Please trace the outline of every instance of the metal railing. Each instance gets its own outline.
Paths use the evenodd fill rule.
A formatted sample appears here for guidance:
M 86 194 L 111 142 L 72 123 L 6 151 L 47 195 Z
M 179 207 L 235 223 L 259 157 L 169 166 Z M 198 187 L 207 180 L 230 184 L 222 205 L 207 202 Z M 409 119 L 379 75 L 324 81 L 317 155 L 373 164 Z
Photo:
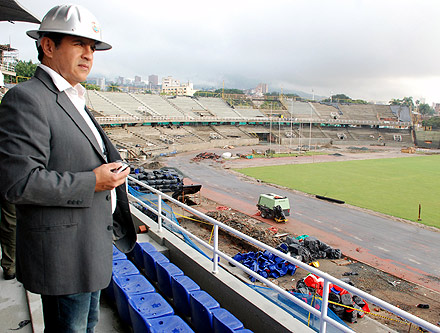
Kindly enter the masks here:
M 162 232 L 163 225 L 163 220 L 171 224 L 180 231 L 212 252 L 212 263 L 213 261 L 212 274 L 218 273 L 218 258 L 220 257 L 238 267 L 256 279 L 277 291 L 297 305 L 320 318 L 320 333 L 326 333 L 327 323 L 332 325 L 344 332 L 354 332 L 352 330 L 334 320 L 327 315 L 328 307 L 329 285 L 333 283 L 346 290 L 408 321 L 432 332 L 436 332 L 440 333 L 440 328 L 420 318 L 365 292 L 315 268 L 295 259 L 290 256 L 236 230 L 157 190 L 134 178 L 129 176 L 130 180 L 154 193 L 158 196 L 158 204 L 156 209 L 146 204 L 139 199 L 131 195 L 128 196 L 137 203 L 157 215 L 158 219 L 158 233 Z M 220 228 L 242 239 L 274 254 L 301 268 L 322 278 L 324 282 L 321 311 L 320 311 L 297 298 L 290 293 L 253 271 L 219 250 L 218 242 L 219 228 Z M 172 220 L 162 214 L 162 208 L 161 203 L 162 199 L 166 199 L 187 211 L 204 220 L 213 224 L 213 246 L 207 243 L 172 221 Z
M 287 124 L 291 122 L 295 123 L 310 124 L 322 124 L 359 125 L 363 125 L 391 127 L 407 127 L 412 126 L 410 122 L 383 121 L 361 120 L 349 120 L 317 118 L 284 118 L 262 117 L 251 117 L 247 118 L 231 117 L 203 117 L 197 118 L 186 116 L 177 117 L 173 116 L 155 116 L 151 117 L 141 116 L 133 115 L 135 116 L 99 116 L 95 118 L 100 124 L 119 123 L 136 123 L 159 122 L 188 122 L 195 123 L 216 122 L 220 123 L 237 122 L 271 123 L 277 125 L 278 123 Z

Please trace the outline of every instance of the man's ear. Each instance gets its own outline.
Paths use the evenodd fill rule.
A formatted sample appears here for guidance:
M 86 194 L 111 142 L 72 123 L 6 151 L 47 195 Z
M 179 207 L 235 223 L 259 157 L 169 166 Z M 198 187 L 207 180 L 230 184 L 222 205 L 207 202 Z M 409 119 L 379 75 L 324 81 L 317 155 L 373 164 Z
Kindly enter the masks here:
M 55 48 L 55 43 L 50 38 L 46 37 L 42 37 L 40 41 L 40 44 L 45 56 L 52 59 Z

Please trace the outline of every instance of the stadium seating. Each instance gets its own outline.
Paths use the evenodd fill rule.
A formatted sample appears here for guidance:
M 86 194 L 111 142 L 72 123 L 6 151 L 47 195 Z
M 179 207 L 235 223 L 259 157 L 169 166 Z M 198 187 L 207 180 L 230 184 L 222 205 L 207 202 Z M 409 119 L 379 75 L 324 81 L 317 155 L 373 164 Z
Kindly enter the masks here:
M 226 118 L 239 118 L 242 116 L 232 108 L 226 104 L 223 100 L 219 98 L 200 97 L 198 98 L 201 104 L 208 110 L 217 117 Z
M 249 330 L 245 330 L 242 323 L 232 314 L 228 310 L 221 308 L 219 303 L 207 293 L 200 289 L 198 285 L 176 266 L 172 263 L 150 243 L 145 242 L 136 244 L 134 249 L 129 255 L 139 267 L 144 267 L 143 271 L 147 277 L 157 277 L 149 280 L 137 269 L 138 268 L 114 247 L 114 252 L 112 282 L 115 304 L 121 320 L 127 325 L 131 327 L 134 333 L 153 332 L 161 333 L 176 332 L 194 332 L 191 326 L 198 332 L 230 332 L 235 331 L 252 332 Z

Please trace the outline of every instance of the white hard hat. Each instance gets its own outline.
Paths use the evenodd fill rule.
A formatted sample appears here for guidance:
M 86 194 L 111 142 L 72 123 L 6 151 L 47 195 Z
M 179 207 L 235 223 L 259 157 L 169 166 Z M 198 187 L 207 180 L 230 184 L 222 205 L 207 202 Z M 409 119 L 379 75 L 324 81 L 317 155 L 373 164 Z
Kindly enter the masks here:
M 100 26 L 94 15 L 89 12 L 86 8 L 78 5 L 59 5 L 51 9 L 44 17 L 40 26 L 39 30 L 33 30 L 27 31 L 27 35 L 32 38 L 37 40 L 45 33 L 51 32 L 56 33 L 85 37 L 96 41 L 96 50 L 107 50 L 112 48 L 111 45 L 102 41 L 101 30 Z

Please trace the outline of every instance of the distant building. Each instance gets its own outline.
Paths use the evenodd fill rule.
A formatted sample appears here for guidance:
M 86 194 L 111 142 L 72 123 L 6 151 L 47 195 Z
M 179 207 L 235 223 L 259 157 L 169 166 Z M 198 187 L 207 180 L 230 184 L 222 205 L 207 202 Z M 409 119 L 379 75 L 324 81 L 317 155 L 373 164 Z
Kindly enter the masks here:
M 158 86 L 159 82 L 158 80 L 158 76 L 156 75 L 149 75 L 148 78 L 149 85 L 154 86 Z
M 268 85 L 264 83 L 259 83 L 261 84 L 258 84 L 255 90 L 256 90 L 256 94 L 260 94 L 263 95 L 269 92 L 268 87 Z
M 97 84 L 100 88 L 101 91 L 105 91 L 106 89 L 106 79 L 104 78 L 98 78 L 97 80 Z
M 440 113 L 440 103 L 435 103 L 433 107 L 435 114 L 439 115 Z
M 162 89 L 166 87 L 179 87 L 180 85 L 180 81 L 170 76 L 169 76 L 165 78 L 162 78 Z
M 167 77 L 162 79 L 162 82 L 161 93 L 173 95 L 194 96 L 195 91 L 193 87 L 193 83 L 189 82 L 181 85 L 179 80 L 173 78 L 173 77 L 169 76 Z
M 15 69 L 15 65 L 18 60 L 18 50 L 10 47 L 10 43 L 5 45 L 0 45 L 0 87 L 3 87 L 5 84 L 4 79 L 4 75 L 15 76 L 16 76 Z
M 116 84 L 119 85 L 124 85 L 124 82 L 125 78 L 120 76 L 119 76 L 116 81 Z

